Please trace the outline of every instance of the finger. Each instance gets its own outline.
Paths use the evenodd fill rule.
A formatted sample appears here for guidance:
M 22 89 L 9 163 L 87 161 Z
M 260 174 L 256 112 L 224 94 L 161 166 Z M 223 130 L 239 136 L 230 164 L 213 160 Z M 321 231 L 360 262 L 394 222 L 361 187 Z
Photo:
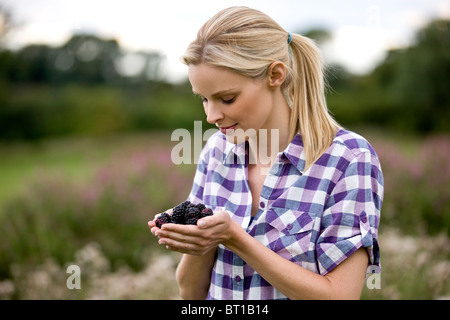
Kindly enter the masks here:
M 196 225 L 187 225 L 171 223 L 168 223 L 161 226 L 161 230 L 164 231 L 176 232 L 177 233 L 189 235 L 197 235 L 201 232 L 200 231 Z
M 181 233 L 173 231 L 170 231 L 166 229 L 161 229 L 157 231 L 155 235 L 159 237 L 160 239 L 164 240 L 169 239 L 180 242 L 187 243 L 200 243 L 203 237 L 201 235 L 186 233 Z
M 153 235 L 156 235 L 156 231 L 160 229 L 160 228 L 157 227 L 155 221 L 161 214 L 162 213 L 158 213 L 157 215 L 156 213 L 153 219 L 154 220 L 148 221 L 148 225 Z M 165 212 L 169 214 L 169 215 L 172 214 L 173 210 L 173 208 L 166 210 Z
M 159 231 L 157 230 L 161 230 L 157 227 L 154 227 L 150 229 L 151 233 L 155 236 L 158 236 L 157 232 Z
M 166 248 L 172 251 L 176 251 L 182 253 L 190 254 L 195 255 L 199 255 L 200 249 L 196 244 L 192 243 L 187 243 L 181 242 L 171 239 L 165 239 L 164 242 Z
M 155 235 L 156 235 L 156 231 L 160 229 L 156 226 L 156 223 L 152 220 L 153 221 L 148 221 L 148 225 L 152 234 Z
M 220 224 L 224 223 L 228 217 L 229 216 L 227 212 L 223 211 L 219 211 L 214 213 L 214 215 L 205 217 L 200 219 L 197 221 L 197 225 L 200 229 L 204 229 L 213 227 Z
M 209 217 L 202 218 L 197 221 L 197 225 L 200 229 L 204 229 L 217 225 L 217 219 L 212 216 L 207 216 Z

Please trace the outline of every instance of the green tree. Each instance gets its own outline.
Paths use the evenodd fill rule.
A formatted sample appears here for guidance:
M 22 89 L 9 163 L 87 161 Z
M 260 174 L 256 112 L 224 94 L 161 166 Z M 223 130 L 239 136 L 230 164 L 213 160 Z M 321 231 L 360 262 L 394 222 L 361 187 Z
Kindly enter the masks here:
M 11 12 L 8 8 L 1 4 L 0 5 L 0 50 L 2 49 L 4 44 L 4 40 L 6 36 L 14 26 L 15 24 L 13 20 Z
M 396 117 L 402 128 L 410 128 L 419 132 L 444 131 L 449 131 L 448 121 L 450 115 L 450 20 L 436 20 L 431 22 L 417 33 L 416 42 L 410 47 L 389 52 L 386 59 L 374 72 L 373 76 L 376 80 L 378 85 L 384 89 L 392 104 L 392 115 Z

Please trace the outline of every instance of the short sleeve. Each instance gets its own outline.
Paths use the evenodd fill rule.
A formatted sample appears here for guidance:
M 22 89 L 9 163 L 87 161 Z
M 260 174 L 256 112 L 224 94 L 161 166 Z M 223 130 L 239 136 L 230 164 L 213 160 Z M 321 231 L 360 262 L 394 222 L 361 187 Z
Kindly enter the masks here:
M 319 272 L 323 275 L 329 272 L 357 250 L 362 247 L 366 248 L 369 256 L 368 273 L 381 272 L 380 257 L 380 250 L 378 240 L 378 230 L 383 194 L 383 178 L 381 169 L 377 156 L 370 152 L 361 152 L 351 161 L 336 183 L 326 204 L 321 221 L 316 250 Z

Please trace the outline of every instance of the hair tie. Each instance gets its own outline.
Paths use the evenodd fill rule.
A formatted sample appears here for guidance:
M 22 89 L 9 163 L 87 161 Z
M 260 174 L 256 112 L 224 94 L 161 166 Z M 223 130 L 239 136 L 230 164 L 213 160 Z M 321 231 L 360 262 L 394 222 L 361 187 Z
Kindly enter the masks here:
M 292 35 L 289 31 L 288 35 L 289 34 L 288 40 L 288 44 L 290 44 L 292 41 Z

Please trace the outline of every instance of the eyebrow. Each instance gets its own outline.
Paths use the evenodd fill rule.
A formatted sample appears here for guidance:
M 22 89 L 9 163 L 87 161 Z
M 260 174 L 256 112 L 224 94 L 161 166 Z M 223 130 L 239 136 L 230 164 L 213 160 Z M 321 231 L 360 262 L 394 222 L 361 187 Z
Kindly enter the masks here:
M 222 90 L 217 92 L 212 95 L 214 97 L 220 96 L 225 94 L 234 93 L 239 89 L 236 88 L 229 88 L 231 89 Z M 195 95 L 201 96 L 201 95 L 193 90 L 192 90 Z

